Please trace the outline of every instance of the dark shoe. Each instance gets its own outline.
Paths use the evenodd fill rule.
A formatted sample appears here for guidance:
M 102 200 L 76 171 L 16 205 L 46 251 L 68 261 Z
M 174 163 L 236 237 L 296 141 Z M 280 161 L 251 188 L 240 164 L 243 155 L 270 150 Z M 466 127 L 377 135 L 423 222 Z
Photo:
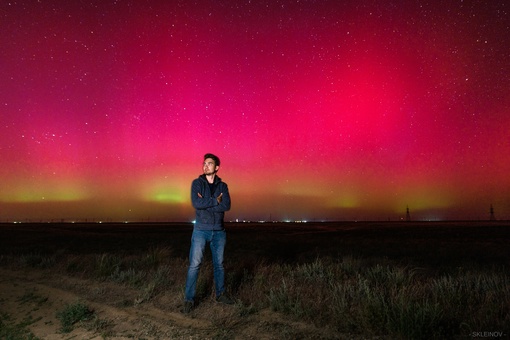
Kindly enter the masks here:
M 217 302 L 225 304 L 230 305 L 234 304 L 234 301 L 225 295 L 226 294 L 222 294 L 216 298 L 216 300 Z
M 189 314 L 192 310 L 194 306 L 194 303 L 191 301 L 185 301 L 184 304 L 183 308 L 181 309 L 181 313 L 185 314 Z

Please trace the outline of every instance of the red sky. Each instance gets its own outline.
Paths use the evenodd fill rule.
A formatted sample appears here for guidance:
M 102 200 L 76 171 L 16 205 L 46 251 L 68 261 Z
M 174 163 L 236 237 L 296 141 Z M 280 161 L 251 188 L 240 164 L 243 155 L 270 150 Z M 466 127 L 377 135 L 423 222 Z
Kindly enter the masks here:
M 202 156 L 207 152 L 217 153 L 223 164 L 218 174 L 229 185 L 233 206 L 226 219 L 331 220 L 394 220 L 404 217 L 408 205 L 413 219 L 488 219 L 491 203 L 497 218 L 510 219 L 510 7 L 506 1 L 469 2 L 457 1 L 406 1 L 389 3 L 384 1 L 180 1 L 14 1 L 0 4 L 0 160 L 0 221 L 29 220 L 193 220 L 189 196 L 191 181 L 201 173 Z

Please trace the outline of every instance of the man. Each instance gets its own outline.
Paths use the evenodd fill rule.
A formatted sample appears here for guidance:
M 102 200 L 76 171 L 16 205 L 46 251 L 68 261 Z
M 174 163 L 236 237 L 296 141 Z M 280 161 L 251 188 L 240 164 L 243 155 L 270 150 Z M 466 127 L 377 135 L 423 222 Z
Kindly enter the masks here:
M 217 175 L 220 165 L 220 159 L 214 155 L 209 153 L 204 155 L 203 170 L 203 174 L 192 182 L 191 191 L 191 202 L 196 211 L 196 217 L 191 242 L 189 257 L 189 266 L 187 274 L 185 292 L 185 300 L 182 312 L 189 313 L 193 308 L 195 303 L 194 299 L 199 271 L 203 257 L 206 244 L 209 243 L 212 255 L 216 298 L 218 302 L 229 304 L 234 303 L 224 293 L 225 289 L 224 284 L 224 278 L 223 255 L 226 242 L 226 233 L 224 227 L 224 212 L 230 210 L 231 204 L 230 197 L 227 184 L 220 179 Z

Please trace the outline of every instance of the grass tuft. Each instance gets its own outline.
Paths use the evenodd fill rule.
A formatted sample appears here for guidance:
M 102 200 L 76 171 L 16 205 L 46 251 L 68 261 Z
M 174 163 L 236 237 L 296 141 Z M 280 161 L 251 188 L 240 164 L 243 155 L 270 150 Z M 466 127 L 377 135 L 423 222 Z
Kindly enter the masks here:
M 7 340 L 39 340 L 28 328 L 30 325 L 39 320 L 39 319 L 35 320 L 30 316 L 27 317 L 19 323 L 16 323 L 11 320 L 7 314 L 0 314 L 0 339 Z
M 64 333 L 69 333 L 74 329 L 74 325 L 78 322 L 87 321 L 91 319 L 93 315 L 93 311 L 89 309 L 86 305 L 80 302 L 75 303 L 66 305 L 64 309 L 60 311 L 58 311 L 56 317 L 60 321 L 61 325 L 61 331 Z

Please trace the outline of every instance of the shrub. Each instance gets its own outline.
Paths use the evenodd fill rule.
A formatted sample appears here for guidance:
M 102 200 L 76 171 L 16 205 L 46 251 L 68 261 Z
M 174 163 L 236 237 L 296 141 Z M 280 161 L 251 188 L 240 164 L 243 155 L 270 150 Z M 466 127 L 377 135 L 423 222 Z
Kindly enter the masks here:
M 95 273 L 97 277 L 102 279 L 110 277 L 113 274 L 120 269 L 121 261 L 118 257 L 113 255 L 107 254 L 102 254 L 97 256 L 96 255 L 95 268 Z
M 73 330 L 74 326 L 77 322 L 90 320 L 93 314 L 93 313 L 87 306 L 80 302 L 78 302 L 73 304 L 69 304 L 62 310 L 58 312 L 56 316 L 59 320 L 61 324 L 61 331 L 64 333 L 68 333 Z
M 125 270 L 120 270 L 120 268 L 116 267 L 114 272 L 110 275 L 110 279 L 116 282 L 128 285 L 136 288 L 142 286 L 145 281 L 146 275 L 141 271 L 137 270 L 133 268 L 129 268 Z
M 19 259 L 21 267 L 43 268 L 50 268 L 54 266 L 56 261 L 54 256 L 44 256 L 38 253 L 31 253 L 27 254 L 23 254 Z

